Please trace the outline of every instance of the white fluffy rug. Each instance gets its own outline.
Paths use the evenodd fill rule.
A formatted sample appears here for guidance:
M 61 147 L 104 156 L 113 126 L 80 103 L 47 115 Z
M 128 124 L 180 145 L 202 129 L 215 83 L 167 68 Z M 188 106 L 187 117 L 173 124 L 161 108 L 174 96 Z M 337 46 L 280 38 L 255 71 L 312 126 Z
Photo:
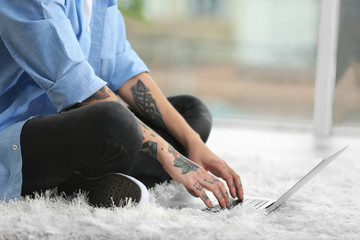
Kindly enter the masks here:
M 294 196 L 271 214 L 242 207 L 215 213 L 200 211 L 205 206 L 197 200 L 190 201 L 190 207 L 178 209 L 169 207 L 177 196 L 187 196 L 183 187 L 176 183 L 159 185 L 150 192 L 150 203 L 135 207 L 128 206 L 123 208 L 107 209 L 94 208 L 89 206 L 83 196 L 70 200 L 46 195 L 33 199 L 28 199 L 7 203 L 0 203 L 0 239 L 331 239 L 360 239 L 360 185 L 359 181 L 360 165 L 360 138 L 338 137 L 325 142 L 316 141 L 308 133 L 296 133 L 224 128 L 218 126 L 214 129 L 209 142 L 210 147 L 233 167 L 241 175 L 246 195 L 277 198 L 325 156 L 348 144 L 349 148 Z

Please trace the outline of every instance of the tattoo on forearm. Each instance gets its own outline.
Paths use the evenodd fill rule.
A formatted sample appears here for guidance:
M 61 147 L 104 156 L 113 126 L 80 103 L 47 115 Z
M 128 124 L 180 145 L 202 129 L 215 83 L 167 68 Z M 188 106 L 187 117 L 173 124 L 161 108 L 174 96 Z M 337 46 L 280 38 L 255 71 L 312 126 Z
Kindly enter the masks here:
M 207 179 L 202 180 L 210 184 L 213 184 L 213 182 Z
M 148 141 L 144 143 L 143 143 L 141 151 L 146 152 L 152 157 L 157 158 L 157 143 L 149 140 L 150 141 Z
M 108 91 L 112 91 L 106 88 L 107 87 L 103 87 L 100 89 L 88 98 L 82 102 L 88 103 L 96 100 L 102 100 L 110 97 L 110 92 Z
M 141 121 L 139 121 L 139 123 L 143 128 L 147 130 L 152 130 L 150 128 Z
M 136 84 L 131 89 L 135 103 L 145 116 L 152 120 L 155 125 L 164 129 L 166 129 L 166 126 L 162 118 L 162 116 L 158 108 L 155 100 L 150 93 L 150 91 L 143 82 L 139 79 Z
M 194 186 L 198 191 L 202 191 L 202 188 L 198 182 L 197 181 L 194 185 Z
M 175 159 L 174 160 L 174 166 L 182 169 L 182 174 L 185 174 L 191 171 L 198 171 L 196 170 L 200 167 L 198 165 L 186 158 L 180 154 L 170 145 L 168 147 L 168 151 L 172 154 Z

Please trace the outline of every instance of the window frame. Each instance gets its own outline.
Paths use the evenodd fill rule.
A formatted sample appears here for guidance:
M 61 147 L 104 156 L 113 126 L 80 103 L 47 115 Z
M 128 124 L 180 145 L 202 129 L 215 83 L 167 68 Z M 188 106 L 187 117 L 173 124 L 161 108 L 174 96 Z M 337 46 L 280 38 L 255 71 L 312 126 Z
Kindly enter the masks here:
M 331 135 L 333 128 L 333 109 L 335 85 L 336 71 L 337 44 L 340 7 L 340 0 L 322 0 L 320 10 L 320 20 L 318 34 L 319 35 L 318 42 L 317 59 L 315 85 L 313 121 L 313 131 L 315 136 L 321 138 L 325 138 Z

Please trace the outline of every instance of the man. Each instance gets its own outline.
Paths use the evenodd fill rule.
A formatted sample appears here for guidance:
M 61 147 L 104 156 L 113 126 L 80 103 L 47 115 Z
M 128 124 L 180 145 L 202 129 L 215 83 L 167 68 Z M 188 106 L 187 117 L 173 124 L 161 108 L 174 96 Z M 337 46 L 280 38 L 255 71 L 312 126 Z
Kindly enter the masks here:
M 133 176 L 149 187 L 172 178 L 184 185 L 191 194 L 202 199 L 209 208 L 213 206 L 205 192 L 206 188 L 213 193 L 222 207 L 229 207 L 229 195 L 225 186 L 217 177 L 225 179 L 232 197 L 244 198 L 240 177 L 226 163 L 210 151 L 204 143 L 210 131 L 211 119 L 205 106 L 198 100 L 189 96 L 182 96 L 166 99 L 151 77 L 147 68 L 127 42 L 123 19 L 117 8 L 117 0 L 71 0 L 67 1 L 55 0 L 0 0 L 0 104 L 0 157 L 0 198 L 7 200 L 23 195 L 56 187 L 66 192 L 81 188 L 89 191 L 90 200 L 93 204 L 108 206 L 107 199 L 116 198 L 115 204 L 127 197 L 137 197 L 128 190 L 140 185 Z M 125 101 L 142 121 L 120 102 L 115 94 Z

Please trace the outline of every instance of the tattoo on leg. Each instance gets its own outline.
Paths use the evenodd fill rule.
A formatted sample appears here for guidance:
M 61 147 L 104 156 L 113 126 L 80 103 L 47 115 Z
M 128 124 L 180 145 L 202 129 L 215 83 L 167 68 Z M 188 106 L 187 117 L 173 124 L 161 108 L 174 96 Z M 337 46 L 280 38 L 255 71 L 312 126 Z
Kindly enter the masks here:
M 142 112 L 143 114 L 153 121 L 154 124 L 161 128 L 166 129 L 166 126 L 162 118 L 162 116 L 158 108 L 155 100 L 150 93 L 150 91 L 143 82 L 139 79 L 136 84 L 132 88 L 131 86 L 131 91 L 133 95 L 134 100 L 137 106 Z
M 143 143 L 141 151 L 146 152 L 152 157 L 157 158 L 157 143 L 149 140 L 150 141 L 148 141 L 144 143 Z
M 202 180 L 210 184 L 213 184 L 213 182 L 207 179 Z
M 202 188 L 198 182 L 197 181 L 194 185 L 194 186 L 198 191 L 202 191 Z
M 175 159 L 174 160 L 174 166 L 182 169 L 182 174 L 185 174 L 191 171 L 198 171 L 196 170 L 200 167 L 198 165 L 186 158 L 180 154 L 170 145 L 168 147 L 168 151 L 172 154 Z
M 202 195 L 202 196 L 204 200 L 208 200 L 209 199 L 207 195 L 205 194 Z

